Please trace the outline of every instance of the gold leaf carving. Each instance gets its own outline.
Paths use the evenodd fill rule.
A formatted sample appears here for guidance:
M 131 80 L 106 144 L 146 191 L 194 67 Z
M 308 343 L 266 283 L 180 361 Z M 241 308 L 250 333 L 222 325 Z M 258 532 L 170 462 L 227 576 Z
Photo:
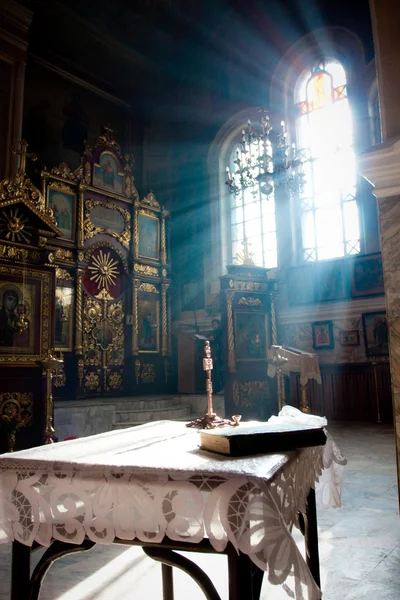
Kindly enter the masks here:
M 108 381 L 108 385 L 110 388 L 115 390 L 121 388 L 122 384 L 122 378 L 121 374 L 117 372 L 114 372 L 109 376 Z
M 60 280 L 73 281 L 73 277 L 71 275 L 67 270 L 60 267 L 56 267 L 56 278 Z
M 239 305 L 244 305 L 254 307 L 262 306 L 262 302 L 259 298 L 249 297 L 241 297 L 239 301 Z
M 71 171 L 67 163 L 65 162 L 61 162 L 60 165 L 55 167 L 51 169 L 50 174 L 54 176 L 62 178 L 68 180 L 72 182 L 76 182 L 77 178 L 75 174 Z M 46 171 L 44 171 L 44 174 L 46 174 Z
M 24 262 L 29 260 L 36 263 L 40 261 L 40 252 L 36 251 L 32 251 L 25 249 L 19 248 L 12 246 L 2 245 L 1 243 L 0 248 L 0 257 L 17 261 Z
M 229 287 L 232 289 L 239 290 L 256 291 L 260 290 L 260 288 L 261 284 L 259 282 L 243 281 L 238 281 L 230 280 L 229 283 Z
M 84 239 L 89 239 L 98 234 L 105 233 L 117 239 L 122 244 L 124 248 L 129 249 L 130 239 L 131 238 L 130 215 L 129 211 L 115 205 L 97 200 L 88 199 L 85 204 Z M 122 216 L 124 220 L 124 231 L 121 233 L 113 231 L 107 228 L 97 227 L 92 223 L 90 215 L 92 208 L 97 206 L 100 206 L 112 210 L 118 211 Z
M 157 209 L 159 210 L 160 209 L 160 205 L 159 203 L 156 199 L 153 192 L 150 191 L 145 197 L 142 201 L 141 203 Z
M 134 265 L 134 271 L 138 273 L 141 273 L 147 275 L 154 276 L 158 276 L 158 269 L 154 267 L 148 265 L 144 265 L 136 263 Z
M 144 282 L 140 284 L 138 289 L 141 291 L 149 293 L 159 294 L 159 290 L 152 284 Z
M 150 384 L 154 382 L 156 378 L 155 369 L 153 364 L 143 364 L 143 367 L 141 376 L 143 383 L 148 384 Z
M 98 374 L 91 371 L 85 377 L 85 386 L 87 389 L 94 390 L 99 388 L 99 376 Z
M 55 256 L 56 260 L 68 261 L 72 261 L 74 260 L 74 256 L 72 251 L 67 249 L 61 248 L 59 248 L 55 250 Z

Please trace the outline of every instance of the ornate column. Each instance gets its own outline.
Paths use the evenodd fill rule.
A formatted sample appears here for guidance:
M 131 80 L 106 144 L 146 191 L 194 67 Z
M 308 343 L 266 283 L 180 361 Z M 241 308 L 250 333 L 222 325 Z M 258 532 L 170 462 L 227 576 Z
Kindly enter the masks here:
M 75 348 L 76 354 L 83 354 L 82 339 L 82 281 L 83 273 L 82 269 L 78 268 L 77 272 L 76 281 L 76 333 Z
M 233 320 L 232 301 L 233 303 L 234 291 L 226 291 L 227 313 L 228 339 L 228 369 L 231 373 L 236 371 L 236 364 L 234 343 Z
M 394 141 L 389 145 L 380 145 L 363 154 L 358 158 L 362 174 L 376 186 L 374 192 L 378 200 L 382 257 L 383 265 L 389 339 L 389 349 L 394 421 L 396 436 L 398 479 L 400 483 L 400 355 L 399 351 L 400 337 L 400 195 L 400 139 Z
M 161 311 L 162 309 L 162 341 L 161 352 L 162 356 L 166 356 L 168 353 L 168 335 L 167 312 L 167 291 L 169 287 L 169 283 L 162 283 L 162 296 L 161 300 L 162 304 Z
M 400 59 L 400 42 L 399 38 L 400 4 L 395 0 L 370 0 L 370 4 L 374 39 L 382 124 L 382 130 L 384 143 L 360 155 L 359 160 L 360 171 L 375 187 L 374 193 L 378 200 L 381 246 L 383 264 L 389 338 L 389 349 L 394 421 L 396 441 L 398 484 L 400 490 L 400 308 L 400 132 L 400 77 L 398 66 Z
M 135 278 L 134 277 L 133 284 L 132 309 L 133 318 L 132 339 L 132 355 L 138 355 L 139 346 L 138 345 L 139 324 L 138 321 L 138 288 L 140 284 L 140 280 Z

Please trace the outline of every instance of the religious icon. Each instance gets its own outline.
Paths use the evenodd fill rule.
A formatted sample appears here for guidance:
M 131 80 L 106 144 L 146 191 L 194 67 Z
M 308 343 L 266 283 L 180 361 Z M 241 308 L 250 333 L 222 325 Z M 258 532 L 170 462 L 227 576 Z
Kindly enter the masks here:
M 335 262 L 331 263 L 323 264 L 318 265 L 318 301 L 330 301 L 342 299 L 346 298 L 346 292 L 345 279 L 344 266 L 343 262 Z
M 267 328 L 265 315 L 260 313 L 253 313 L 237 312 L 235 315 L 235 334 L 236 356 L 238 360 L 257 360 L 266 359 L 267 355 Z
M 140 256 L 157 260 L 159 259 L 159 219 L 140 214 L 139 217 L 139 254 Z
M 18 352 L 28 353 L 33 352 L 33 329 L 31 326 L 30 315 L 34 314 L 34 290 L 33 286 L 29 284 L 25 285 L 23 290 L 21 285 L 15 283 L 5 282 L 0 289 L 0 347 L 3 352 L 12 350 Z M 25 328 L 21 331 L 20 324 L 22 315 L 26 324 Z
M 123 195 L 123 175 L 119 173 L 119 166 L 116 158 L 111 152 L 103 152 L 100 157 L 99 164 L 94 164 L 94 185 L 99 188 L 111 190 L 119 194 Z
M 353 297 L 374 295 L 384 293 L 384 287 L 383 274 L 382 259 L 381 255 L 372 255 L 370 256 L 358 257 L 352 265 L 352 274 L 351 289 Z
M 73 326 L 72 317 L 74 293 L 73 288 L 69 287 L 57 286 L 56 290 L 55 313 L 55 349 L 59 351 L 72 351 L 72 336 Z
M 159 302 L 156 300 L 146 300 L 139 297 L 138 302 L 139 339 L 139 350 L 146 352 L 157 352 L 159 348 Z
M 318 322 L 312 323 L 313 343 L 314 349 L 331 349 L 334 347 L 333 330 L 333 326 L 332 321 L 327 321 L 323 322 Z
M 339 334 L 339 340 L 341 345 L 344 346 L 357 346 L 360 344 L 360 340 L 359 331 L 357 330 L 347 330 L 345 331 L 340 331 Z
M 70 192 L 58 189 L 55 184 L 54 186 L 48 188 L 48 207 L 52 209 L 56 222 L 57 226 L 60 230 L 64 238 L 70 240 L 74 239 L 74 216 L 76 196 L 74 192 Z
M 389 352 L 388 343 L 388 333 L 386 315 L 385 311 L 373 313 L 364 313 L 362 316 L 365 343 L 367 356 L 373 357 L 380 356 L 387 356 Z

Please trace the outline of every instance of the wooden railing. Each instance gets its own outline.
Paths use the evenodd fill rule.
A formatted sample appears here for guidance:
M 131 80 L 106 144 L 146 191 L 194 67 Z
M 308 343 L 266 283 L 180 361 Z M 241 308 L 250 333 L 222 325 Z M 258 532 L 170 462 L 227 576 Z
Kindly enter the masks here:
M 381 421 L 387 423 L 393 422 L 391 390 L 389 363 L 376 363 L 376 385 L 375 381 L 374 366 L 370 363 L 366 364 L 321 366 L 321 373 L 322 385 L 317 384 L 313 379 L 308 384 L 308 401 L 311 413 L 325 416 L 331 420 L 353 421 L 353 420 L 374 422 Z M 300 401 L 299 375 L 292 373 L 290 377 L 290 391 L 287 397 L 293 406 L 299 407 Z

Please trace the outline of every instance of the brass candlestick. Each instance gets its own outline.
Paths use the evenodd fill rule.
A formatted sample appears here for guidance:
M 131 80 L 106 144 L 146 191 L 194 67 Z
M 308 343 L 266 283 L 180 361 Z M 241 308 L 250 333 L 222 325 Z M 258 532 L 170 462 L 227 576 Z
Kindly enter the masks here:
M 195 419 L 185 425 L 188 427 L 195 427 L 201 429 L 210 429 L 228 426 L 238 426 L 242 415 L 236 415 L 232 417 L 232 421 L 220 417 L 213 411 L 212 392 L 212 378 L 211 374 L 213 367 L 213 362 L 211 356 L 210 342 L 207 339 L 204 343 L 203 368 L 205 372 L 206 378 L 207 406 L 207 412 L 203 417 Z
M 64 365 L 64 361 L 53 355 L 51 351 L 49 351 L 47 356 L 36 362 L 43 370 L 43 375 L 46 380 L 46 420 L 43 440 L 45 444 L 51 444 L 54 442 L 53 437 L 54 433 L 53 420 L 53 404 L 52 383 L 54 372 L 60 367 Z
M 287 364 L 288 360 L 286 357 L 282 356 L 278 353 L 272 357 L 271 362 L 276 369 L 277 385 L 278 404 L 279 412 L 286 403 L 285 400 L 285 392 L 284 375 L 282 371 L 283 367 Z

